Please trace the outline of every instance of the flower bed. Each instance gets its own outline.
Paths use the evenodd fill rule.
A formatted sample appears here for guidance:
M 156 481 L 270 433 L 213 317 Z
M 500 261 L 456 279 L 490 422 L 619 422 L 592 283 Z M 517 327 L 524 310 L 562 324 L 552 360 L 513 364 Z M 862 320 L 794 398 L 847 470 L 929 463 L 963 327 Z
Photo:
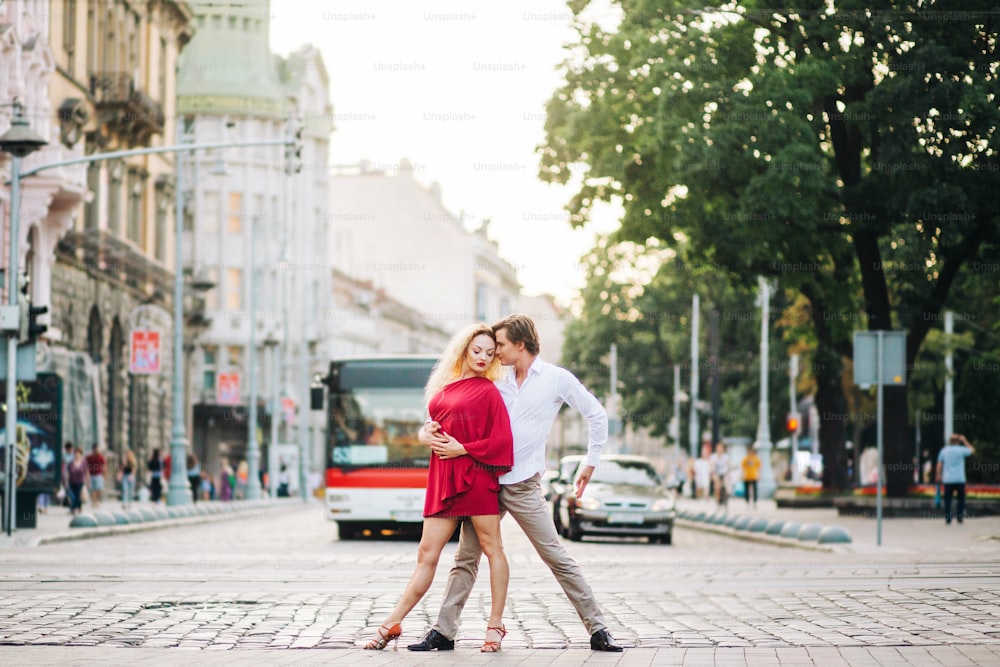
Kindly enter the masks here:
M 966 486 L 966 499 L 1000 499 L 1000 486 L 983 484 L 970 484 Z M 934 484 L 922 484 L 908 487 L 906 497 L 920 498 L 921 497 L 934 498 L 936 491 Z M 866 486 L 854 488 L 853 494 L 860 496 L 876 496 L 876 485 L 866 485 Z M 883 488 L 883 496 L 885 496 L 885 488 Z

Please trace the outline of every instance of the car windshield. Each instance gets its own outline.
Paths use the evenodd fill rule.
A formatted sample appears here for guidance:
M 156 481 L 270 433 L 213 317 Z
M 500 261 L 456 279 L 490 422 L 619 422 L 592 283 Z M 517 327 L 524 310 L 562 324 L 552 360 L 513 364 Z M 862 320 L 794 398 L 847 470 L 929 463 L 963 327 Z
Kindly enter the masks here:
M 625 484 L 643 486 L 659 486 L 659 479 L 657 474 L 649 463 L 642 461 L 627 461 L 607 459 L 602 459 L 591 480 L 592 483 L 618 484 Z

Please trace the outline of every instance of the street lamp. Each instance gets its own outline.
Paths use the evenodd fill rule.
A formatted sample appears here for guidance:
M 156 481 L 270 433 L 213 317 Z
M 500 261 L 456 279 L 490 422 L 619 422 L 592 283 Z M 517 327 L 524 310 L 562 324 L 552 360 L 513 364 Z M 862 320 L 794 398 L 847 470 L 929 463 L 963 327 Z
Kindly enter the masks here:
M 249 313 L 250 325 L 249 346 L 247 358 L 248 381 L 250 389 L 248 423 L 248 441 L 246 457 L 248 465 L 248 477 L 246 493 L 246 500 L 258 500 L 261 496 L 261 488 L 259 476 L 259 468 L 260 454 L 257 436 L 257 395 L 256 372 L 256 327 L 257 323 L 256 302 L 256 236 L 257 216 L 253 215 L 249 231 L 250 257 L 249 265 L 250 275 Z
M 270 332 L 263 342 L 264 347 L 268 350 L 270 361 L 271 397 L 270 406 L 270 431 L 268 451 L 268 488 L 271 499 L 277 497 L 278 449 L 277 445 L 278 437 L 278 423 L 280 411 L 279 400 L 278 355 L 277 348 L 279 341 L 272 331 Z
M 8 313 L 18 313 L 19 233 L 21 160 L 25 157 L 47 145 L 46 141 L 33 132 L 23 114 L 23 106 L 15 97 L 10 128 L 0 138 L 0 151 L 7 152 L 12 156 L 11 169 L 11 208 L 9 239 L 9 262 L 7 267 Z M 6 474 L 5 478 L 4 511 L 7 535 L 11 535 L 16 515 L 15 487 L 17 398 L 16 393 L 16 364 L 19 327 L 15 325 L 12 329 L 7 325 L 7 356 L 5 438 Z
M 168 506 L 191 505 L 193 498 L 186 472 L 186 461 L 188 445 L 185 426 L 184 375 L 181 363 L 183 356 L 183 334 L 184 322 L 183 303 L 184 289 L 183 258 L 180 246 L 183 235 L 185 208 L 185 189 L 183 163 L 183 156 L 179 153 L 176 158 L 176 180 L 174 270 L 174 296 L 173 358 L 172 369 L 173 377 L 172 434 L 170 444 L 171 467 L 166 502 Z M 184 129 L 183 120 L 179 118 L 177 125 L 178 141 L 182 143 L 187 138 Z
M 758 279 L 759 295 L 759 304 L 762 310 L 761 319 L 759 420 L 755 445 L 761 462 L 758 484 L 759 498 L 773 498 L 776 486 L 771 465 L 771 453 L 772 447 L 769 420 L 768 391 L 769 335 L 769 303 L 771 287 L 767 279 L 760 275 Z

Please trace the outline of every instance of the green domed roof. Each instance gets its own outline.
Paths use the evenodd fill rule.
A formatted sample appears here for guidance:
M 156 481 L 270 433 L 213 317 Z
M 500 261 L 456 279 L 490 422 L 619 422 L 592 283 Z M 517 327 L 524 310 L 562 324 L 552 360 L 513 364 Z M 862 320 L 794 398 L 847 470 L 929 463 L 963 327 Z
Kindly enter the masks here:
M 285 115 L 285 94 L 269 44 L 270 0 L 243 0 L 239 3 L 220 3 L 216 0 L 187 0 L 196 18 L 196 29 L 193 37 L 180 54 L 177 82 L 177 110 L 179 114 L 236 114 L 279 118 Z

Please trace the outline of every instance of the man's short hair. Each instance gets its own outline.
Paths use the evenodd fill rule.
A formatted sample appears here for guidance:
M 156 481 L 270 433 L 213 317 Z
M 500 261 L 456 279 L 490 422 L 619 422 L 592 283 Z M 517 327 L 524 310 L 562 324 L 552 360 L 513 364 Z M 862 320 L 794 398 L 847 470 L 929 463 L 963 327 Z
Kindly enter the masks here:
M 495 334 L 502 329 L 506 331 L 506 338 L 513 343 L 524 343 L 527 351 L 533 355 L 538 355 L 540 350 L 539 338 L 537 330 L 533 321 L 529 316 L 522 314 L 512 314 L 491 326 Z

